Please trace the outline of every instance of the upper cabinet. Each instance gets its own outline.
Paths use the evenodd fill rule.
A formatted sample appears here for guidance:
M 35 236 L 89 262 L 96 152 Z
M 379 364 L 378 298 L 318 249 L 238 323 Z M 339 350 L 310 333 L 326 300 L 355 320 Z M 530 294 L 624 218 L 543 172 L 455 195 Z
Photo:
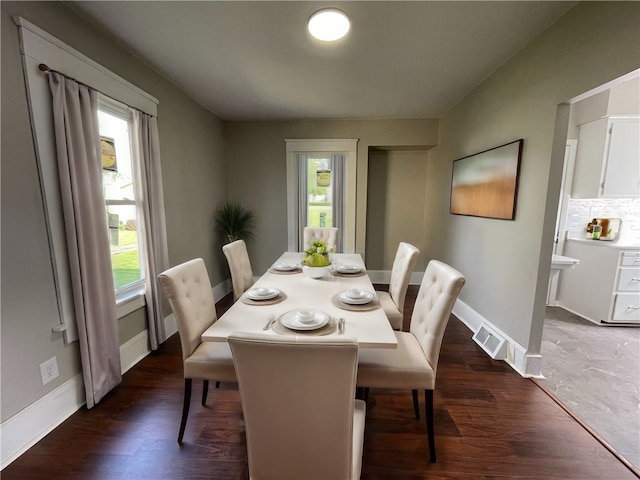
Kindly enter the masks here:
M 605 148 L 606 153 L 604 161 L 603 178 L 600 195 L 606 197 L 619 197 L 640 196 L 640 119 L 610 119 L 607 135 L 608 144 Z
M 640 118 L 602 118 L 593 122 L 586 123 L 580 127 L 572 193 L 572 198 L 621 197 L 640 197 Z
M 619 197 L 640 197 L 640 101 L 638 97 L 640 90 L 640 80 L 636 78 L 618 86 L 574 104 L 574 119 L 579 128 L 576 158 L 571 196 L 575 198 Z

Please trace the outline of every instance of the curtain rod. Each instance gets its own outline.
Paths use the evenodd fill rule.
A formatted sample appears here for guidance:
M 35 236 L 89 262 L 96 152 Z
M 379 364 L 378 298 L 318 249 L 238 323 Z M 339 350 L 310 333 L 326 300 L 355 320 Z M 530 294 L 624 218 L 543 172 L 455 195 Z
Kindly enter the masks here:
M 39 70 L 45 73 L 56 73 L 60 75 L 81 85 L 96 91 L 108 98 L 115 101 L 127 106 L 129 108 L 131 108 L 151 117 L 154 115 L 151 115 L 138 108 L 134 107 L 123 102 L 122 101 L 104 93 L 74 78 L 59 71 L 52 69 L 47 65 L 41 62 L 38 66 Z

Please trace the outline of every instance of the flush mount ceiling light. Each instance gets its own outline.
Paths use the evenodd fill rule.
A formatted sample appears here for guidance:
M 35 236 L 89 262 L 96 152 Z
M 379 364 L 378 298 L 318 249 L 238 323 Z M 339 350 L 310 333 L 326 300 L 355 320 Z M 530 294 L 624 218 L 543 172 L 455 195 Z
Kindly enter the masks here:
M 338 9 L 332 8 L 326 8 L 316 12 L 309 18 L 308 25 L 308 30 L 313 37 L 322 41 L 335 41 L 345 36 L 350 31 L 350 20 L 346 13 Z

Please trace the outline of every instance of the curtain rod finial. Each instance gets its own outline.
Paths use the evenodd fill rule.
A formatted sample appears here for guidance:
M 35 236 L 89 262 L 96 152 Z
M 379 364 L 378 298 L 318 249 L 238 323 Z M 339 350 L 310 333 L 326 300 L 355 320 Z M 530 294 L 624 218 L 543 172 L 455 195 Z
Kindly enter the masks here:
M 39 70 L 44 72 L 49 70 L 49 68 L 46 64 L 40 63 L 38 69 L 39 67 Z

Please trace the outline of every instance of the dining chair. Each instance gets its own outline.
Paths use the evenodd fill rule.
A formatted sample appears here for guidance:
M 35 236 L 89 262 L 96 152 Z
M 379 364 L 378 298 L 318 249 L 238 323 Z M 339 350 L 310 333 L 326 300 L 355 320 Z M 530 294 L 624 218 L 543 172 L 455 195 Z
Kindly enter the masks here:
M 221 247 L 227 260 L 231 275 L 233 292 L 235 302 L 248 289 L 253 285 L 254 281 L 251 265 L 246 246 L 245 240 L 237 240 Z
M 178 443 L 182 443 L 190 406 L 193 379 L 203 379 L 202 406 L 206 404 L 209 380 L 217 380 L 216 387 L 221 382 L 237 383 L 232 355 L 228 344 L 224 342 L 201 342 L 201 335 L 217 318 L 213 293 L 207 270 L 203 259 L 197 258 L 173 267 L 159 274 L 158 279 L 169 302 L 177 323 L 183 359 L 184 379 L 185 379 L 183 409 L 178 438 Z
M 307 250 L 311 246 L 314 241 L 321 241 L 326 243 L 328 249 L 336 250 L 338 231 L 338 227 L 307 227 L 309 226 L 303 228 L 303 250 Z
M 392 268 L 388 292 L 384 291 L 380 291 L 376 292 L 379 301 L 391 325 L 394 330 L 402 330 L 403 326 L 403 315 L 405 299 L 412 271 L 419 255 L 419 249 L 411 244 L 404 242 L 400 242 L 398 246 Z
M 430 457 L 431 462 L 436 462 L 433 410 L 433 393 L 435 386 L 437 367 L 443 336 L 455 302 L 465 282 L 465 277 L 451 266 L 436 260 L 430 260 L 419 289 L 411 320 L 409 332 L 395 332 L 398 344 L 396 349 L 361 349 L 359 354 L 357 386 L 366 388 L 412 389 L 415 418 L 420 419 L 418 396 L 418 389 L 425 389 L 426 423 Z
M 251 479 L 315 479 L 319 480 L 358 479 L 360 475 L 364 437 L 365 403 L 355 398 L 358 346 L 355 339 L 345 337 L 333 338 L 318 336 L 283 336 L 245 333 L 233 333 L 228 337 L 236 369 L 243 411 L 248 455 L 249 475 Z

